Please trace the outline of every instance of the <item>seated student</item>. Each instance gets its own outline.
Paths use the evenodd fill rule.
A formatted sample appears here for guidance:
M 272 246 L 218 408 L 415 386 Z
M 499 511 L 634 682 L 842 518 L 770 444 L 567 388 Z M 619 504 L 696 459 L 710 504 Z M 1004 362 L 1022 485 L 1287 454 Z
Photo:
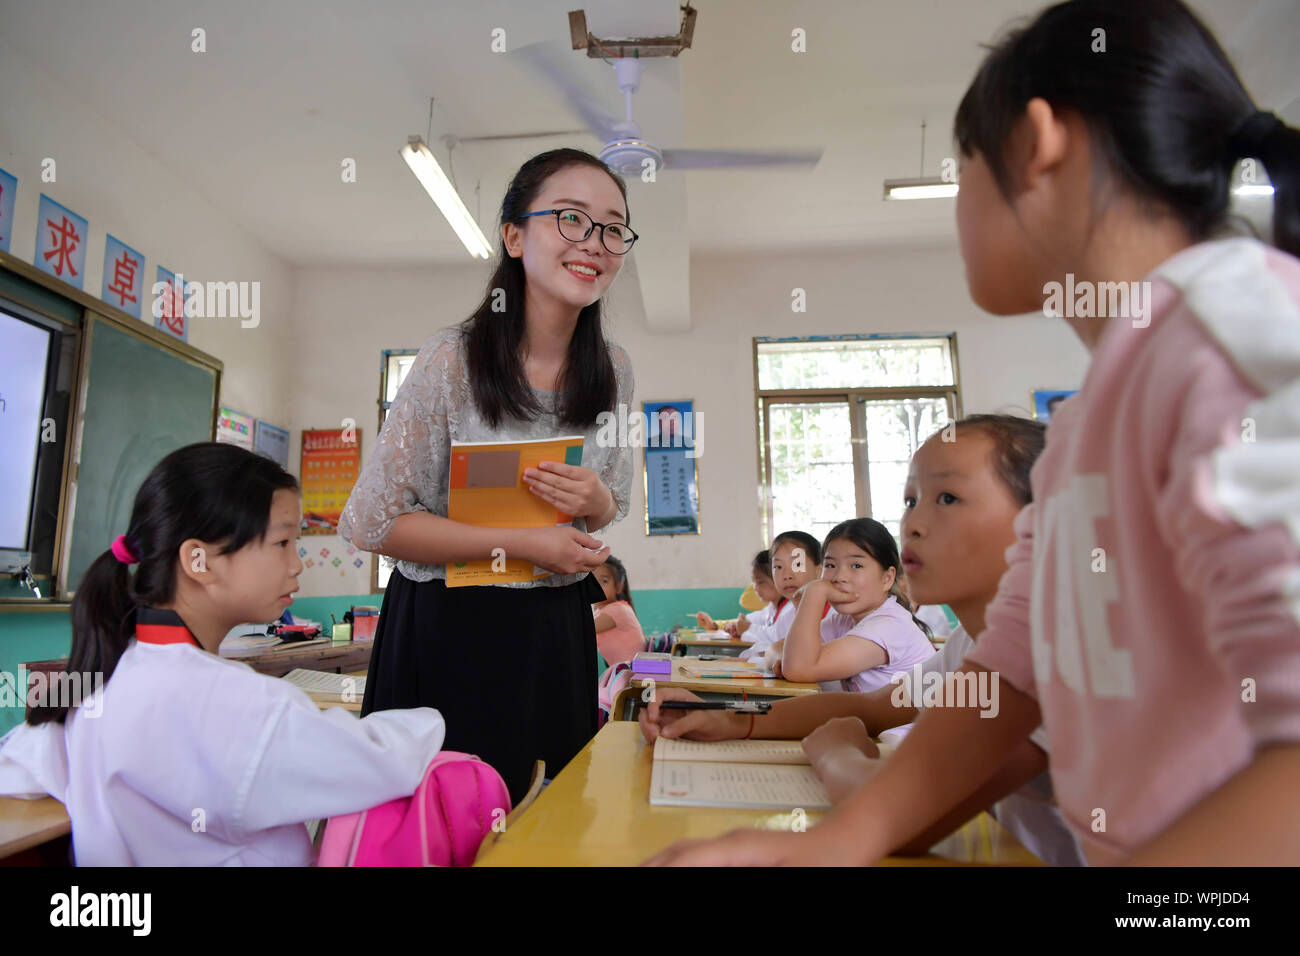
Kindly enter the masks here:
M 606 599 L 593 605 L 598 650 L 608 665 L 632 660 L 633 656 L 645 649 L 646 640 L 633 606 L 626 570 L 623 564 L 611 555 L 591 573 L 604 589 Z
M 740 659 L 762 658 L 771 646 L 784 640 L 793 622 L 797 606 L 791 600 L 807 583 L 819 577 L 821 570 L 821 544 L 810 534 L 800 531 L 789 531 L 775 536 L 770 550 L 772 578 L 782 601 L 771 622 L 764 625 L 756 624 L 749 629 L 746 637 L 754 643 L 742 652 Z M 823 611 L 828 613 L 830 605 L 826 604 Z
M 751 582 L 756 595 L 765 602 L 765 606 L 748 614 L 743 614 L 725 626 L 725 630 L 732 638 L 739 638 L 755 625 L 767 626 L 772 624 L 786 600 L 777 589 L 772 578 L 770 550 L 765 548 L 755 556 L 751 565 Z M 702 627 L 712 630 L 717 626 L 714 620 L 705 612 L 699 612 L 696 618 Z
M 912 617 L 911 604 L 901 588 L 902 567 L 895 539 L 885 526 L 870 518 L 857 518 L 839 523 L 828 534 L 822 546 L 822 577 L 805 585 L 797 613 L 780 653 L 780 673 L 789 681 L 818 682 L 824 690 L 864 692 L 889 684 L 895 674 L 904 673 L 936 653 L 923 627 Z M 828 601 L 833 610 L 825 615 L 822 608 Z
M 1212 32 L 1179 0 L 1073 0 L 1054 5 L 992 48 L 957 111 L 955 130 L 962 165 L 956 227 L 973 300 L 994 315 L 1015 315 L 1044 307 L 1044 290 L 1064 276 L 1087 279 L 1087 289 L 1143 288 L 1140 302 L 1099 315 L 1084 308 L 1065 319 L 1093 356 L 1081 387 L 1052 417 L 1049 442 L 1033 473 L 1034 502 L 1020 513 L 1006 573 L 961 674 L 1001 681 L 997 716 L 964 708 L 932 708 L 877 774 L 827 820 L 798 834 L 748 830 L 670 850 L 656 862 L 747 865 L 869 864 L 980 790 L 1040 724 L 1049 732 L 1055 799 L 1091 863 L 1107 865 L 1293 865 L 1300 854 L 1300 820 L 1291 797 L 1300 778 L 1300 626 L 1296 604 L 1300 567 L 1300 421 L 1295 412 L 1300 370 L 1300 132 L 1256 106 Z M 1273 182 L 1273 247 L 1229 231 L 1234 162 L 1257 158 Z M 1100 57 L 1079 38 L 1103 33 L 1108 51 Z
M 72 602 L 73 635 L 68 671 L 88 675 L 102 672 L 104 682 L 87 700 L 45 702 L 0 741 L 0 795 L 50 794 L 63 802 L 71 819 L 75 860 L 81 865 L 308 865 L 315 857 L 305 822 L 360 811 L 413 793 L 444 739 L 444 719 L 433 709 L 388 710 L 359 719 L 339 707 L 322 712 L 302 690 L 216 654 L 223 636 L 237 624 L 276 619 L 290 603 L 302 568 L 295 547 L 301 516 L 297 481 L 271 460 L 228 444 L 200 443 L 177 450 L 154 466 L 137 493 L 127 531 L 87 569 Z
M 1004 554 L 1014 535 L 1016 513 L 1032 499 L 1028 474 L 1044 445 L 1045 426 L 1037 421 L 1002 415 L 973 415 L 956 422 L 955 441 L 927 440 L 913 457 L 906 486 L 902 559 L 914 599 L 951 606 L 960 621 L 940 653 L 922 663 L 922 675 L 955 673 L 983 627 L 985 608 L 991 602 L 1007 566 Z M 642 711 L 642 726 L 648 740 L 659 734 L 703 739 L 807 737 L 805 747 L 836 801 L 854 790 L 878 765 L 862 756 L 876 753 L 868 737 L 915 719 L 926 702 L 924 693 L 904 699 L 900 690 L 913 688 L 914 671 L 903 688 L 893 683 L 864 695 L 828 693 L 778 702 L 768 715 L 754 717 L 710 711 Z M 1041 726 L 1005 764 L 988 786 L 1013 791 L 994 806 L 995 816 L 1035 855 L 1051 865 L 1081 865 L 1082 855 L 1052 799 L 1046 758 L 1047 740 Z M 922 852 L 988 803 L 975 799 L 952 811 L 937 825 L 901 848 L 909 852 Z M 660 699 L 684 698 L 686 691 L 660 689 Z

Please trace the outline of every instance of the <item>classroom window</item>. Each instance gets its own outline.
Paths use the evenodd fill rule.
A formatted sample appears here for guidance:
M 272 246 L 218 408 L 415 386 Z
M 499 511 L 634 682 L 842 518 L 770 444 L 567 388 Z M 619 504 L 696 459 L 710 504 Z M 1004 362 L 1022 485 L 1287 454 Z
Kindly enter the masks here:
M 382 354 L 379 411 L 379 428 L 382 429 L 387 414 L 402 383 L 408 375 L 419 350 L 384 350 Z M 373 555 L 372 560 L 372 593 L 383 591 L 386 587 L 392 570 L 379 555 Z
M 903 493 L 910 457 L 928 436 L 961 413 L 955 334 L 927 336 L 866 335 L 795 339 L 754 338 L 760 492 L 764 541 L 780 531 L 799 529 L 821 538 L 837 523 L 853 516 L 870 516 L 886 525 L 897 538 L 900 529 Z

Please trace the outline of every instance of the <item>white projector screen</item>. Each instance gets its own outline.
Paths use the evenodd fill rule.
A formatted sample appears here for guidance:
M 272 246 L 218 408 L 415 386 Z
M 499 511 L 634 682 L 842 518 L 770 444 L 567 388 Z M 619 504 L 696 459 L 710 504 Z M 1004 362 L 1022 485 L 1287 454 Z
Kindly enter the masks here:
M 51 333 L 46 329 L 0 310 L 0 447 L 5 451 L 0 457 L 0 548 L 22 550 L 27 548 L 27 535 L 34 492 L 35 472 L 41 427 Z

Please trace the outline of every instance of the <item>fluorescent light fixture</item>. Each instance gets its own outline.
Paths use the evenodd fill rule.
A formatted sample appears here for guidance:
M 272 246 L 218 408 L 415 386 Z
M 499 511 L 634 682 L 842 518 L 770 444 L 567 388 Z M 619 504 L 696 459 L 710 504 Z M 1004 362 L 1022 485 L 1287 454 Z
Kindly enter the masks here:
M 955 196 L 958 191 L 958 184 L 938 177 L 919 177 L 921 178 L 889 179 L 884 181 L 883 199 L 888 200 L 901 200 L 947 198 Z
M 440 210 L 472 256 L 488 259 L 492 256 L 488 241 L 427 146 L 418 136 L 412 136 L 400 152 L 403 158 Z
M 1241 197 L 1270 197 L 1274 195 L 1274 188 L 1272 185 L 1258 184 L 1252 185 L 1248 184 L 1237 184 L 1232 190 L 1233 195 Z

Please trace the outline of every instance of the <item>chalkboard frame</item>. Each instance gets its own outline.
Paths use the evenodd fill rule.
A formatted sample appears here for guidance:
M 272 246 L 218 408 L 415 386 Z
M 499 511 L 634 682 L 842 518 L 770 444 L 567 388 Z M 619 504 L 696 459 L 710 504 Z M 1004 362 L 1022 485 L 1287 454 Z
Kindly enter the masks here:
M 147 322 L 136 318 L 80 289 L 74 287 L 7 252 L 0 251 L 0 268 L 38 287 L 69 304 L 79 313 L 75 328 L 78 335 L 75 384 L 71 400 L 70 428 L 74 437 L 65 447 L 57 532 L 58 547 L 52 570 L 56 587 L 48 598 L 0 599 L 0 610 L 66 610 L 74 593 L 66 589 L 66 577 L 71 554 L 72 531 L 71 496 L 76 483 L 94 326 L 95 322 L 104 323 L 176 357 L 213 372 L 213 393 L 208 439 L 214 438 L 219 405 L 224 365 L 220 359 L 154 328 Z M 71 310 L 56 307 L 40 298 L 9 294 L 14 301 L 66 325 L 71 325 Z

